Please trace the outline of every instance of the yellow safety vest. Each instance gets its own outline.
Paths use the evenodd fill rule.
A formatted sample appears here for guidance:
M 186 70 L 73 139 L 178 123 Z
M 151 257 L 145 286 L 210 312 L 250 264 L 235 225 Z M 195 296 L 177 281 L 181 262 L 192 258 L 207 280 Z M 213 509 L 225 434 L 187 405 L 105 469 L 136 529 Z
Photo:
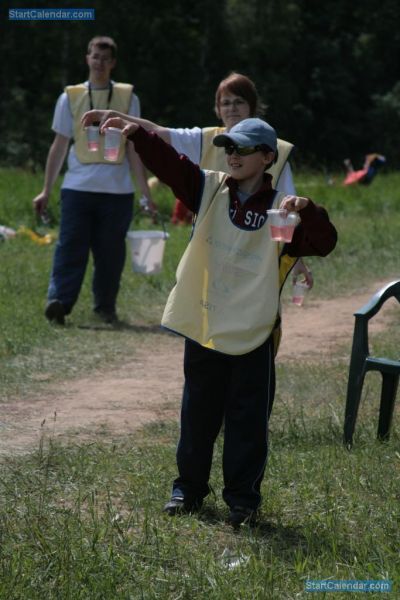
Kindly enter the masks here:
M 211 169 L 217 171 L 227 172 L 227 163 L 224 148 L 215 146 L 212 141 L 215 136 L 226 132 L 226 127 L 210 127 L 202 129 L 202 142 L 200 167 L 204 169 Z M 289 158 L 294 145 L 278 138 L 278 161 L 270 167 L 266 172 L 272 175 L 272 187 L 276 187 L 278 181 L 284 167 Z
M 98 152 L 92 152 L 87 149 L 87 140 L 85 131 L 80 121 L 83 114 L 90 109 L 90 104 L 88 88 L 84 83 L 65 87 L 65 92 L 67 93 L 73 119 L 74 145 L 76 156 L 81 163 L 94 163 L 121 164 L 125 156 L 125 146 L 126 140 L 122 135 L 122 140 L 118 160 L 111 163 L 104 159 L 104 136 L 100 136 L 100 143 Z M 113 83 L 113 89 L 112 96 L 109 108 L 126 114 L 129 110 L 132 94 L 133 86 L 129 84 L 119 83 Z M 105 89 L 91 89 L 93 108 L 100 109 L 106 109 L 109 92 L 109 88 Z
M 247 231 L 234 226 L 229 215 L 229 189 L 226 184 L 227 174 L 206 170 L 204 190 L 192 237 L 183 255 L 176 272 L 176 284 L 169 295 L 162 319 L 162 325 L 208 348 L 232 355 L 245 354 L 260 346 L 274 330 L 275 351 L 277 351 L 280 335 L 280 291 L 287 275 L 297 259 L 281 254 L 283 244 L 272 241 L 267 220 L 259 230 Z M 274 207 L 278 206 L 284 194 L 277 192 L 273 203 Z

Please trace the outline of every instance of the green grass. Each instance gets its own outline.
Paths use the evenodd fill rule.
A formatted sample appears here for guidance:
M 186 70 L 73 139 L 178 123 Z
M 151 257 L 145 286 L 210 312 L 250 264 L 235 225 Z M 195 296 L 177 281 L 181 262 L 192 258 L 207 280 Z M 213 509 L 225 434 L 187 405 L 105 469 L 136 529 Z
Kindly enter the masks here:
M 325 178 L 319 175 L 301 174 L 296 178 L 297 193 L 307 196 L 326 207 L 338 231 L 339 243 L 334 252 L 327 259 L 312 258 L 307 260 L 313 267 L 316 277 L 316 285 L 318 292 L 324 297 L 337 295 L 340 289 L 346 294 L 350 294 L 355 290 L 367 286 L 372 281 L 389 277 L 397 278 L 399 273 L 396 249 L 400 220 L 400 173 L 391 173 L 377 177 L 370 186 L 341 186 L 341 176 L 335 176 L 336 183 L 331 186 L 326 185 Z
M 0 355 L 0 377 L 3 383 L 0 394 L 0 399 L 16 393 L 20 395 L 38 386 L 38 376 L 51 374 L 51 378 L 71 376 L 120 361 L 122 356 L 134 353 L 138 337 L 143 334 L 136 325 L 154 327 L 159 323 L 166 297 L 173 284 L 176 264 L 189 238 L 191 227 L 172 227 L 167 223 L 173 201 L 172 195 L 163 188 L 158 194 L 157 199 L 170 234 L 166 247 L 163 272 L 155 276 L 133 275 L 129 258 L 124 271 L 119 299 L 119 313 L 126 325 L 124 337 L 120 332 L 99 330 L 93 320 L 91 312 L 90 269 L 85 280 L 81 295 L 65 330 L 49 327 L 43 316 L 49 274 L 54 246 L 38 246 L 24 235 L 0 244 L 0 314 L 1 318 Z M 339 244 L 328 258 L 309 258 L 306 263 L 312 268 L 315 279 L 313 298 L 326 298 L 367 288 L 374 280 L 398 277 L 398 232 L 400 228 L 400 177 L 397 173 L 378 177 L 370 187 L 343 188 L 339 186 L 327 186 L 322 175 L 298 175 L 298 192 L 309 196 L 326 206 L 339 232 Z M 23 225 L 36 228 L 31 205 L 32 198 L 40 189 L 42 176 L 29 174 L 23 171 L 1 169 L 0 174 L 0 223 L 17 229 Z M 58 223 L 57 186 L 51 200 L 51 212 Z M 149 219 L 142 218 L 135 223 L 135 228 L 154 228 Z
M 0 486 L 1 510 L 0 598 L 59 598 L 230 599 L 301 598 L 306 579 L 392 579 L 398 588 L 400 577 L 398 558 L 400 505 L 398 501 L 399 479 L 394 470 L 399 439 L 395 434 L 389 445 L 375 442 L 373 426 L 365 423 L 360 427 L 356 447 L 350 453 L 342 446 L 334 412 L 329 404 L 321 405 L 319 415 L 309 418 L 303 412 L 280 404 L 276 406 L 271 427 L 271 453 L 263 490 L 263 510 L 260 525 L 253 530 L 243 527 L 236 533 L 223 522 L 227 513 L 220 496 L 221 444 L 217 444 L 211 484 L 216 493 L 208 498 L 200 515 L 171 519 L 160 512 L 175 474 L 174 458 L 177 433 L 176 425 L 164 423 L 147 427 L 139 435 L 113 441 L 64 447 L 50 441 L 28 457 L 8 461 Z M 229 568 L 228 558 L 243 560 L 237 568 Z M 338 598 L 358 597 L 351 594 L 336 594 Z
M 148 276 L 133 273 L 129 254 L 123 275 L 119 300 L 119 314 L 123 322 L 122 327 L 117 331 L 110 327 L 101 328 L 92 315 L 91 294 L 92 265 L 88 270 L 79 300 L 65 330 L 49 326 L 43 315 L 46 302 L 46 295 L 54 245 L 37 245 L 24 235 L 18 235 L 14 238 L 0 243 L 0 314 L 1 318 L 0 353 L 0 378 L 2 382 L 0 400 L 14 394 L 23 395 L 41 387 L 41 375 L 45 376 L 47 381 L 71 376 L 97 369 L 103 365 L 120 362 L 127 353 L 134 354 L 138 339 L 158 326 L 167 294 L 173 283 L 177 261 L 190 235 L 190 227 L 173 229 L 166 245 L 162 275 Z M 2 169 L 0 175 L 0 223 L 17 230 L 22 226 L 30 227 L 42 233 L 48 231 L 57 234 L 57 227 L 47 229 L 36 224 L 31 205 L 32 196 L 39 191 L 40 178 L 21 172 Z M 173 199 L 165 190 L 161 190 L 158 201 L 162 217 L 167 222 Z M 161 228 L 161 224 L 153 225 L 149 218 L 138 215 L 134 224 L 135 229 L 144 228 Z M 51 211 L 57 224 L 58 210 L 55 191 L 51 201 Z M 18 203 L 18 196 L 24 206 L 23 211 Z
M 221 440 L 217 445 L 211 483 L 215 493 L 208 496 L 203 513 L 173 520 L 160 513 L 175 475 L 176 424 L 162 422 L 144 428 L 133 436 L 111 438 L 104 433 L 91 443 L 62 445 L 51 438 L 43 438 L 39 449 L 25 456 L 4 458 L 0 467 L 0 598 L 10 600 L 73 599 L 252 600 L 305 598 L 304 586 L 307 579 L 392 579 L 394 592 L 378 596 L 394 598 L 399 595 L 400 448 L 396 414 L 390 441 L 378 444 L 376 434 L 380 381 L 376 373 L 368 374 L 352 452 L 342 446 L 342 426 L 348 367 L 341 349 L 322 363 L 277 363 L 277 395 L 270 430 L 271 451 L 263 487 L 262 519 L 257 529 L 242 528 L 236 534 L 224 523 L 226 508 L 221 499 Z M 91 316 L 90 270 L 67 328 L 49 327 L 43 316 L 53 246 L 39 246 L 22 236 L 0 243 L 0 400 L 20 399 L 45 388 L 51 382 L 109 368 L 134 355 L 137 347 L 157 327 L 168 291 L 173 283 L 175 267 L 190 234 L 190 227 L 174 228 L 170 227 L 162 274 L 150 277 L 133 274 L 127 260 L 119 301 L 119 312 L 125 324 L 119 329 L 99 328 Z M 339 245 L 327 259 L 307 258 L 316 278 L 313 298 L 333 297 L 369 288 L 373 281 L 398 277 L 398 232 L 400 228 L 400 175 L 379 175 L 369 188 L 343 188 L 338 185 L 328 186 L 320 174 L 298 174 L 298 193 L 308 195 L 326 207 L 339 232 Z M 0 170 L 0 225 L 36 227 L 31 211 L 31 197 L 40 190 L 41 177 L 14 170 Z M 392 327 L 373 344 L 380 353 L 398 357 L 400 332 L 395 320 Z M 160 190 L 158 201 L 166 218 L 173 202 L 170 194 Z M 55 192 L 50 206 L 57 222 L 58 206 Z M 361 594 L 335 593 L 337 599 L 359 598 Z M 143 218 L 135 227 L 154 227 Z M 229 568 L 229 558 L 239 560 L 239 567 Z

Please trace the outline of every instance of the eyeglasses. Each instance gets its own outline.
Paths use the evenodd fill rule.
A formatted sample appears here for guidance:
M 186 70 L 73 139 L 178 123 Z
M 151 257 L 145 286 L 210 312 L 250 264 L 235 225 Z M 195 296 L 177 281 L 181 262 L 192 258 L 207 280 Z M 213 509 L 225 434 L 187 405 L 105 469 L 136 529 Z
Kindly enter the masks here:
M 231 101 L 232 100 L 222 100 L 219 102 L 219 106 L 223 108 L 227 108 L 232 106 L 236 108 L 240 106 L 242 106 L 247 103 L 244 99 L 243 99 L 238 98 Z
M 230 146 L 226 146 L 225 148 L 225 152 L 227 155 L 231 155 L 234 153 L 238 154 L 240 156 L 245 156 L 253 154 L 261 150 L 261 146 L 248 147 L 244 147 L 232 145 Z

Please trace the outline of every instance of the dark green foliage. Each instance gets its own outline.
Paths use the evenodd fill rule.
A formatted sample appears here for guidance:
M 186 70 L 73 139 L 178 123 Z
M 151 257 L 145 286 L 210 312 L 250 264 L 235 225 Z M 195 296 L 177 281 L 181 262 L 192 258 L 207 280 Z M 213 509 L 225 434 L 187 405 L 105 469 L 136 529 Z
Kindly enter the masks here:
M 8 6 L 1 8 L 3 19 L 0 45 L 2 57 L 0 76 L 6 86 L 0 98 L 0 129 L 2 133 L 0 160 L 3 164 L 36 166 L 43 165 L 52 135 L 50 129 L 55 100 L 66 84 L 82 81 L 86 76 L 85 54 L 87 41 L 98 33 L 114 36 L 119 46 L 119 59 L 115 74 L 117 80 L 133 82 L 142 104 L 142 115 L 161 123 L 172 126 L 212 125 L 216 120 L 213 107 L 216 84 L 231 70 L 242 71 L 254 79 L 265 103 L 269 105 L 267 117 L 276 127 L 281 137 L 291 139 L 298 148 L 297 162 L 318 166 L 337 166 L 348 155 L 358 163 L 366 152 L 374 151 L 386 153 L 390 168 L 398 168 L 397 141 L 400 117 L 398 81 L 399 75 L 400 35 L 396 27 L 400 17 L 400 4 L 394 0 L 382 0 L 378 7 L 370 0 L 356 0 L 349 5 L 348 1 L 260 0 L 237 1 L 186 0 L 120 1 L 117 6 L 104 0 L 95 1 L 96 20 L 91 22 L 13 22 L 8 20 L 8 7 L 33 6 L 25 0 L 11 0 Z M 35 7 L 53 6 L 50 1 L 37 0 Z M 69 0 L 61 0 L 56 6 L 70 6 Z

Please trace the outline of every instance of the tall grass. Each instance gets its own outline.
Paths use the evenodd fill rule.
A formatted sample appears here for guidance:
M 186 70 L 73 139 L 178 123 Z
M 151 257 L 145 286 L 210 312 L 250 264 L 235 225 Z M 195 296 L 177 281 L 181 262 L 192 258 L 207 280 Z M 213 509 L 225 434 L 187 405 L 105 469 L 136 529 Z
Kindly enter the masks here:
M 49 326 L 44 316 L 47 289 L 54 245 L 37 245 L 27 236 L 18 234 L 15 238 L 0 242 L 0 377 L 2 382 L 0 398 L 5 398 L 12 394 L 25 394 L 39 387 L 43 375 L 46 381 L 77 374 L 99 368 L 103 364 L 119 363 L 125 355 L 134 353 L 138 338 L 158 325 L 167 293 L 172 285 L 177 260 L 190 234 L 190 228 L 175 228 L 168 242 L 165 254 L 163 273 L 157 276 L 146 276 L 132 273 L 129 249 L 121 286 L 118 309 L 122 324 L 118 331 L 110 327 L 101 327 L 92 315 L 91 285 L 92 267 L 90 263 L 80 297 L 67 326 L 63 329 Z M 42 234 L 49 232 L 56 234 L 59 212 L 56 187 L 50 203 L 50 211 L 53 216 L 53 225 L 47 228 L 37 222 L 32 210 L 32 197 L 40 191 L 43 178 L 20 171 L 2 169 L 0 173 L 0 223 L 17 230 L 22 226 L 29 227 Z M 164 187 L 159 193 L 158 202 L 162 219 L 167 222 L 173 199 Z M 161 228 L 161 223 L 153 225 L 148 217 L 138 213 L 132 225 L 136 228 Z
M 162 423 L 146 427 L 134 435 L 65 446 L 45 437 L 37 450 L 23 457 L 7 457 L 0 466 L 0 598 L 16 600 L 57 599 L 234 600 L 307 598 L 304 588 L 306 579 L 392 579 L 393 593 L 379 596 L 397 598 L 400 587 L 399 537 L 400 505 L 400 448 L 396 413 L 390 441 L 378 444 L 376 434 L 380 382 L 376 374 L 368 374 L 352 452 L 342 446 L 341 435 L 348 364 L 341 349 L 327 361 L 277 364 L 277 397 L 270 427 L 271 454 L 262 490 L 263 498 L 260 526 L 252 530 L 245 526 L 235 533 L 225 524 L 226 508 L 221 499 L 221 440 L 217 445 L 211 484 L 213 489 L 200 515 L 171 519 L 160 512 L 175 474 L 176 423 Z M 53 246 L 38 246 L 22 235 L 0 244 L 0 373 L 2 398 L 22 397 L 43 388 L 52 380 L 112 366 L 133 355 L 140 340 L 156 329 L 164 301 L 174 279 L 175 266 L 190 234 L 190 227 L 169 228 L 171 237 L 167 244 L 163 273 L 152 278 L 133 274 L 127 261 L 118 306 L 124 325 L 118 329 L 97 326 L 91 316 L 90 269 L 79 301 L 66 328 L 51 327 L 42 317 Z M 339 232 L 339 245 L 327 259 L 307 259 L 316 277 L 315 298 L 354 293 L 376 280 L 398 277 L 399 174 L 379 175 L 370 188 L 327 186 L 322 175 L 299 174 L 297 190 L 326 206 Z M 40 190 L 41 178 L 18 171 L 0 171 L 0 225 L 36 227 L 30 204 L 32 196 Z M 400 332 L 396 324 L 378 340 L 380 352 L 398 356 Z M 172 195 L 160 190 L 159 202 L 165 217 L 172 208 Z M 135 222 L 135 227 L 154 227 L 145 217 Z M 335 598 L 358 598 L 360 594 L 336 593 Z M 51 208 L 57 224 L 58 206 L 54 195 Z
M 166 297 L 173 284 L 176 265 L 190 235 L 190 227 L 172 227 L 167 221 L 173 205 L 173 195 L 165 188 L 161 188 L 156 196 L 170 235 L 166 248 L 163 272 L 155 276 L 133 275 L 129 257 L 123 275 L 118 309 L 128 335 L 121 336 L 121 332 L 100 330 L 93 322 L 91 307 L 91 268 L 89 268 L 79 300 L 65 329 L 50 327 L 43 316 L 49 274 L 54 246 L 38 246 L 24 235 L 0 244 L 0 329 L 0 376 L 3 383 L 0 394 L 5 396 L 38 386 L 37 380 L 40 374 L 53 378 L 69 376 L 121 360 L 122 355 L 134 353 L 140 326 L 154 327 L 158 324 Z M 400 228 L 400 174 L 378 175 L 371 186 L 346 188 L 339 185 L 328 186 L 321 175 L 299 174 L 297 178 L 298 193 L 309 196 L 326 207 L 339 232 L 339 244 L 328 258 L 308 258 L 307 262 L 314 272 L 315 282 L 313 297 L 332 297 L 368 287 L 374 280 L 394 278 L 398 273 L 398 232 Z M 0 173 L 0 223 L 16 229 L 22 225 L 46 231 L 35 219 L 31 204 L 33 196 L 40 191 L 43 177 L 18 170 L 2 169 Z M 56 234 L 59 210 L 58 203 L 58 183 L 51 199 L 50 208 L 54 224 L 51 231 Z M 154 227 L 150 220 L 137 215 L 134 228 Z
M 214 490 L 199 515 L 171 518 L 160 512 L 175 473 L 174 460 L 177 431 L 175 425 L 160 424 L 145 428 L 140 436 L 80 446 L 63 447 L 52 442 L 24 459 L 12 460 L 3 469 L 0 491 L 0 523 L 2 543 L 0 553 L 0 597 L 18 599 L 110 598 L 177 599 L 290 599 L 306 597 L 304 589 L 306 579 L 390 579 L 394 586 L 394 598 L 400 586 L 400 571 L 398 559 L 399 477 L 394 464 L 399 438 L 395 435 L 390 444 L 380 444 L 374 440 L 373 426 L 362 426 L 355 449 L 350 453 L 342 447 L 334 410 L 326 403 L 318 417 L 308 418 L 293 406 L 289 411 L 283 404 L 276 407 L 271 426 L 271 455 L 262 491 L 264 497 L 260 525 L 253 530 L 244 525 L 237 533 L 224 523 L 227 511 L 221 499 L 221 444 L 217 444 L 211 483 Z M 337 594 L 338 598 L 356 598 L 357 594 Z
M 399 275 L 399 266 L 396 249 L 400 219 L 400 173 L 392 173 L 376 177 L 371 186 L 341 186 L 341 176 L 336 176 L 334 185 L 327 185 L 324 177 L 300 174 L 296 180 L 298 193 L 310 197 L 327 208 L 339 234 L 339 242 L 334 252 L 326 259 L 309 259 L 316 274 L 317 291 L 323 296 L 336 296 L 339 290 L 350 295 L 355 289 L 366 287 L 373 281 Z

